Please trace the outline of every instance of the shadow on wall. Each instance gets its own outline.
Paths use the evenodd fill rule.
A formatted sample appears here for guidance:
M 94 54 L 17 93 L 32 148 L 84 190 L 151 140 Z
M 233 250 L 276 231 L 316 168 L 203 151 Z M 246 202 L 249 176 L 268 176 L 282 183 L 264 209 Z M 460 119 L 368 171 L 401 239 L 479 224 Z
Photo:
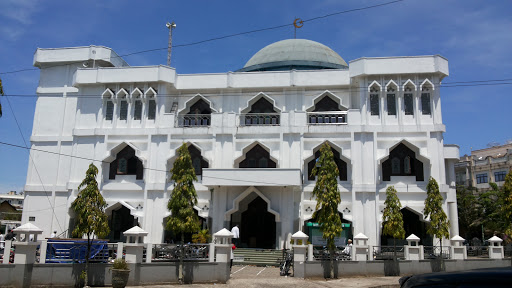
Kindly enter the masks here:
M 97 265 L 93 264 L 89 264 L 88 282 L 89 286 L 105 286 L 105 268 L 104 264 Z M 75 287 L 79 288 L 84 286 L 84 280 L 81 275 L 84 270 L 85 272 L 85 264 L 72 264 L 72 276 L 75 283 Z
M 331 261 L 327 260 L 322 260 L 321 263 L 323 270 L 324 278 L 331 278 Z M 338 261 L 334 261 L 334 278 L 337 279 L 338 277 Z
M 399 261 L 395 259 L 396 260 L 390 259 L 392 260 L 387 259 L 389 260 L 384 260 L 384 275 L 387 276 L 399 276 L 400 274 Z

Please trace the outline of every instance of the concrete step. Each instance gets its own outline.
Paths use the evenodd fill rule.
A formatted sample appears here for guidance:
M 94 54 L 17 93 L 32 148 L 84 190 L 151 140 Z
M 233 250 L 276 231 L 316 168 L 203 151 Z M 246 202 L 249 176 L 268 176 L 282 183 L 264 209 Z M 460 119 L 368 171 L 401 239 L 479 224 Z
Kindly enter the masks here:
M 281 261 L 282 257 L 282 251 L 280 250 L 265 249 L 243 248 L 237 248 L 234 252 L 234 263 L 239 264 L 247 265 L 266 266 L 278 266 Z

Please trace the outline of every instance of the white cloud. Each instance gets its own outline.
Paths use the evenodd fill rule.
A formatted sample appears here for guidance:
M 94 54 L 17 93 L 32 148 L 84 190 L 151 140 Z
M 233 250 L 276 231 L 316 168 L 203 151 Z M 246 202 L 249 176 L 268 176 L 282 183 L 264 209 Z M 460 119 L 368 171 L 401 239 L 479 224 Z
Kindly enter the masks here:
M 0 4 L 0 15 L 4 19 L 0 31 L 7 39 L 12 41 L 18 39 L 29 27 L 33 22 L 33 15 L 39 11 L 39 0 L 3 0 Z

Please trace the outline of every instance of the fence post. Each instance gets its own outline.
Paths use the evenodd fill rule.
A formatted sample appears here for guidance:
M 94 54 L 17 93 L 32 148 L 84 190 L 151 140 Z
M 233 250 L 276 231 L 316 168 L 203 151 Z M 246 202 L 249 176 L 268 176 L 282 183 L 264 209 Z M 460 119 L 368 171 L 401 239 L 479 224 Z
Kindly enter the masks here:
M 147 243 L 146 254 L 146 263 L 151 263 L 152 261 L 152 256 L 153 244 L 151 243 Z
M 37 236 L 43 233 L 41 229 L 30 223 L 23 224 L 12 231 L 19 235 L 20 240 L 15 242 L 16 248 L 14 259 L 14 264 L 34 264 L 36 261 L 36 257 L 37 247 L 40 243 L 40 241 L 37 241 Z M 22 234 L 24 237 L 22 238 Z
M 354 241 L 355 243 L 351 252 L 352 260 L 355 261 L 367 261 L 370 248 L 367 243 L 369 238 L 365 235 L 361 233 L 360 233 L 354 237 Z
M 209 262 L 215 262 L 215 245 L 212 241 L 212 243 L 209 243 Z
M 496 236 L 494 236 L 487 240 L 490 242 L 489 251 L 489 258 L 492 259 L 503 259 L 504 257 L 504 248 L 501 244 L 503 240 Z
M 126 237 L 126 242 L 124 245 L 126 250 L 126 254 L 125 256 L 126 262 L 131 263 L 137 263 L 139 264 L 143 262 L 144 237 L 148 235 L 148 232 L 145 231 L 138 226 L 135 226 L 130 229 L 122 233 Z
M 466 240 L 458 235 L 456 235 L 450 239 L 451 243 L 450 251 L 451 257 L 451 259 L 455 259 L 463 260 L 467 259 L 467 247 L 462 245 L 462 243 Z
M 118 242 L 117 245 L 117 252 L 116 259 L 122 259 L 123 253 L 123 242 Z
M 45 239 L 41 241 L 40 248 L 40 258 L 39 262 L 40 264 L 44 264 L 46 259 L 47 248 L 47 244 L 48 240 L 46 239 Z
M 12 246 L 12 240 L 5 240 L 4 250 L 3 263 L 4 264 L 9 264 L 10 255 L 10 251 Z
M 294 260 L 293 258 L 294 264 L 294 272 L 293 276 L 299 278 L 305 278 L 306 271 L 305 270 L 306 264 L 305 266 L 306 258 L 307 247 L 305 244 L 309 236 L 301 231 L 297 231 L 299 232 L 294 233 L 291 238 L 293 243 L 292 246 L 294 254 Z M 301 242 L 299 245 L 299 240 Z M 285 261 L 287 259 L 282 259 Z
M 216 243 L 215 246 L 215 250 L 217 251 L 216 258 L 216 262 L 221 263 L 221 264 L 217 266 L 219 269 L 218 275 L 218 279 L 221 283 L 225 283 L 229 280 L 230 276 L 230 265 L 229 265 L 231 258 L 231 254 L 233 253 L 232 248 L 231 240 L 234 235 L 228 230 L 224 228 L 214 234 L 214 239 Z
M 404 246 L 404 256 L 406 260 L 423 260 L 424 256 L 423 246 L 419 245 L 420 238 L 413 234 L 406 238 L 406 239 L 408 243 L 409 244 Z

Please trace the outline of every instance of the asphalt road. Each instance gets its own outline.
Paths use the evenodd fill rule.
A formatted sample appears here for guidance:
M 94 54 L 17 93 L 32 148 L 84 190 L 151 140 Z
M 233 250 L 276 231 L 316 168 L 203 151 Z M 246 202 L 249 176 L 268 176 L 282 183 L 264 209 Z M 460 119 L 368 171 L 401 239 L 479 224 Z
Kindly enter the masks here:
M 321 288 L 332 287 L 399 287 L 398 282 L 399 277 L 353 277 L 341 278 L 333 280 L 317 279 L 311 279 L 305 280 L 292 277 L 279 276 L 279 268 L 275 267 L 262 267 L 237 265 L 232 267 L 231 278 L 227 284 L 196 284 L 186 285 L 186 287 L 194 288 L 215 287 L 223 288 L 240 287 L 256 288 L 257 287 L 269 287 L 304 288 L 317 287 Z M 175 287 L 180 285 L 159 285 L 150 287 L 156 288 Z

